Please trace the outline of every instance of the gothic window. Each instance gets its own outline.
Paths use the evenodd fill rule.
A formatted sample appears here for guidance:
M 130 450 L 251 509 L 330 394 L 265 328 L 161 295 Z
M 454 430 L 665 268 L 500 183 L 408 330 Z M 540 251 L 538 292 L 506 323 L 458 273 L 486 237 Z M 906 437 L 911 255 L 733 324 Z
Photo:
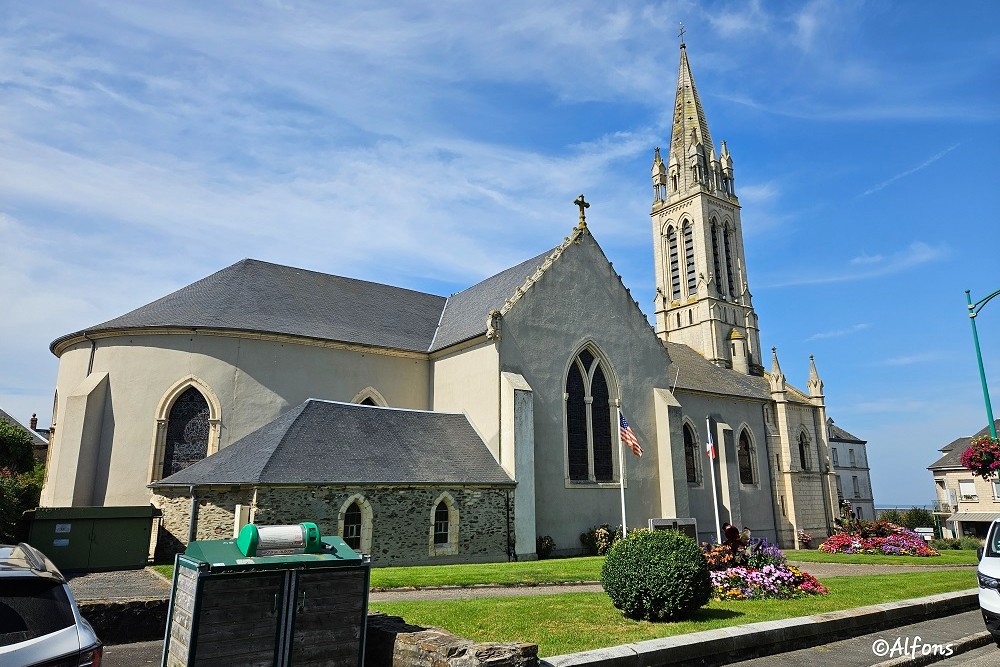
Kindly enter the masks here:
M 356 501 L 351 503 L 344 515 L 344 524 L 342 536 L 346 544 L 353 549 L 357 550 L 361 549 L 362 518 L 362 513 L 360 508 Z
M 377 406 L 378 404 L 370 397 L 366 397 L 365 399 L 361 401 L 360 405 L 373 406 Z
M 800 456 L 801 468 L 804 470 L 811 470 L 811 463 L 809 457 L 809 442 L 805 433 L 801 433 L 799 437 L 798 447 Z
M 740 435 L 738 446 L 738 464 L 741 484 L 750 485 L 756 484 L 756 479 L 754 461 L 755 458 L 753 446 L 747 431 L 743 430 Z
M 687 285 L 687 292 L 689 296 L 695 294 L 697 286 L 696 270 L 695 263 L 695 247 L 694 249 L 692 226 L 686 220 L 682 228 L 685 253 L 685 258 Z
M 429 539 L 429 555 L 446 555 L 458 553 L 459 512 L 454 500 L 449 493 L 445 492 L 440 495 L 431 508 Z
M 721 269 L 718 226 L 714 218 L 711 224 L 711 235 L 714 278 L 715 288 L 718 294 L 723 294 L 723 275 Z
M 680 299 L 681 291 L 680 284 L 679 261 L 679 254 L 677 234 L 675 228 L 671 226 L 667 232 L 667 240 L 669 260 L 669 269 L 671 285 L 670 291 L 672 300 Z
M 441 500 L 436 507 L 434 515 L 434 542 L 436 545 L 447 544 L 449 540 L 450 525 L 448 508 L 445 502 Z
M 726 267 L 726 276 L 729 296 L 735 297 L 737 293 L 735 287 L 735 273 L 733 261 L 733 234 L 731 229 L 727 227 L 724 233 L 724 243 Z
M 566 380 L 566 408 L 568 476 L 571 481 L 582 482 L 609 482 L 614 480 L 612 422 L 612 395 L 603 364 L 590 350 L 584 349 L 570 366 Z
M 700 462 L 699 449 L 692 429 L 689 424 L 685 424 L 683 428 L 684 447 L 687 478 L 688 483 L 696 484 L 700 483 Z
M 189 387 L 176 400 L 170 410 L 167 424 L 162 477 L 166 477 L 180 471 L 194 463 L 203 459 L 207 455 L 209 435 L 209 406 L 203 395 L 193 387 Z

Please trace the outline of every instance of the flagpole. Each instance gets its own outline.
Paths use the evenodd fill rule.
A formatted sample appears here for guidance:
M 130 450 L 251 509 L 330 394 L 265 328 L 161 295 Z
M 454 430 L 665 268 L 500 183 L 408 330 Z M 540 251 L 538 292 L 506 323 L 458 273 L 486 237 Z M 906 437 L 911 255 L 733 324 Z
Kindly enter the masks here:
M 625 467 L 623 449 L 623 444 L 620 429 L 619 430 L 619 453 L 620 475 L 620 494 L 621 498 L 622 528 L 622 537 L 626 537 L 626 517 L 625 494 L 625 488 L 624 484 L 625 478 Z M 618 424 L 621 424 L 621 412 L 619 404 L 616 409 L 618 420 Z
M 709 455 L 709 465 L 711 473 L 711 480 L 713 495 L 713 504 L 715 520 L 715 524 L 717 535 L 717 544 L 722 544 L 721 529 L 720 524 L 716 486 L 714 470 L 714 462 L 715 456 Z M 715 449 L 711 431 L 710 417 L 706 417 L 706 426 L 709 443 L 711 443 L 713 454 Z

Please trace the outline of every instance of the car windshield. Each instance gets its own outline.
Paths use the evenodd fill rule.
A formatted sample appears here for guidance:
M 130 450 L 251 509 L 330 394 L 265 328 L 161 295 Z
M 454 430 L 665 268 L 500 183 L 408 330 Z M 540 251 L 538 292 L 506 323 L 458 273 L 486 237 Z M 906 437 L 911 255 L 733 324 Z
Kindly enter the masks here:
M 995 557 L 1000 557 L 1000 522 L 994 522 L 987 540 L 986 547 L 986 556 Z
M 0 646 L 6 646 L 49 634 L 73 625 L 75 621 L 71 605 L 61 583 L 39 578 L 22 579 L 6 578 L 0 581 Z

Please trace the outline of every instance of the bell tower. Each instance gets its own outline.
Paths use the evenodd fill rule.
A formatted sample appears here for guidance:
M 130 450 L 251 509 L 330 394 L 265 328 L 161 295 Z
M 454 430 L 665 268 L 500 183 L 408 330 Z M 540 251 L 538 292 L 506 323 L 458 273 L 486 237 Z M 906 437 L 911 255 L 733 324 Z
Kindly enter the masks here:
M 665 163 L 659 148 L 655 149 L 652 170 L 654 200 L 651 213 L 656 277 L 655 316 L 657 334 L 664 340 L 688 345 L 716 364 L 752 374 L 762 374 L 758 324 L 747 281 L 739 202 L 734 189 L 733 161 L 725 141 L 717 155 L 689 64 L 685 45 L 682 40 L 670 141 Z

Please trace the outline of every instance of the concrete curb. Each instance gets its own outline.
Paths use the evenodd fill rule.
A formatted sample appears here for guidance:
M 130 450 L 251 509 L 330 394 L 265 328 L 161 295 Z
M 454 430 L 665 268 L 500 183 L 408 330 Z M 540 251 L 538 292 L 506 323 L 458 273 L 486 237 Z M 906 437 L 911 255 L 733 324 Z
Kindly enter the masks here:
M 735 626 L 548 658 L 540 661 L 541 665 L 551 667 L 597 666 L 602 667 L 652 667 L 658 665 L 716 665 L 823 644 L 832 639 L 842 639 L 863 634 L 874 629 L 897 627 L 915 619 L 933 618 L 978 608 L 978 588 L 968 590 L 803 617 Z
M 898 657 L 878 663 L 871 667 L 917 667 L 930 664 L 994 643 L 994 639 L 988 631 L 981 631 L 949 643 L 953 650 L 951 655 L 934 654 Z

